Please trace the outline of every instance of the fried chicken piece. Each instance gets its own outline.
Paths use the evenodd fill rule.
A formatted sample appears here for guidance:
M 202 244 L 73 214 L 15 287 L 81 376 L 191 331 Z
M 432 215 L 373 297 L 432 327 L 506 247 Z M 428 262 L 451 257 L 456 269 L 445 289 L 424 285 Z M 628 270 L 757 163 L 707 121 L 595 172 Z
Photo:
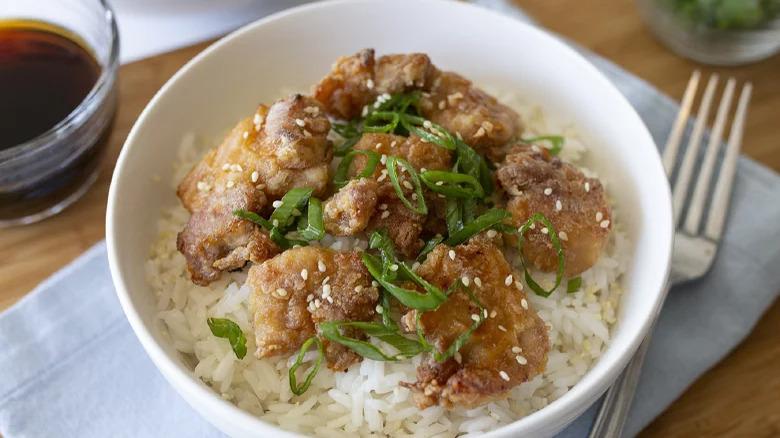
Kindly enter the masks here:
M 371 177 L 377 184 L 377 206 L 366 227 L 370 230 L 386 226 L 388 234 L 396 247 L 409 257 L 416 257 L 424 243 L 420 237 L 427 217 L 411 210 L 399 199 L 390 179 L 384 164 L 379 163 Z M 422 169 L 431 170 L 447 170 L 451 168 L 452 152 L 435 144 L 422 142 L 420 138 L 414 135 L 406 137 L 389 134 L 365 133 L 355 146 L 354 150 L 369 150 L 385 156 L 393 155 L 406 159 L 418 174 Z M 398 170 L 399 182 L 406 198 L 415 205 L 415 192 L 403 183 L 409 179 L 408 173 Z M 368 160 L 365 155 L 359 154 L 354 159 L 350 167 L 350 175 L 355 176 L 362 172 Z M 434 193 L 424 189 L 424 195 L 429 209 L 437 198 Z
M 252 223 L 232 216 L 232 211 L 242 209 L 264 214 L 271 202 L 282 197 L 290 189 L 296 187 L 312 187 L 316 196 L 323 194 L 329 180 L 328 171 L 332 148 L 326 137 L 331 126 L 320 104 L 311 98 L 295 95 L 276 102 L 269 108 L 261 104 L 253 118 L 242 120 L 218 146 L 207 153 L 203 159 L 180 183 L 177 194 L 191 215 L 189 222 L 177 238 L 177 248 L 185 255 L 194 284 L 206 285 L 220 278 L 222 269 L 239 269 L 249 260 L 257 264 L 279 252 L 279 248 L 270 240 L 268 233 Z
M 510 196 L 506 208 L 512 213 L 511 224 L 519 228 L 533 215 L 540 212 L 548 219 L 557 232 L 564 253 L 566 277 L 578 275 L 595 264 L 607 242 L 612 225 L 611 213 L 602 184 L 595 178 L 587 178 L 577 167 L 552 156 L 547 149 L 526 145 L 520 145 L 515 147 L 500 165 L 496 173 L 498 184 Z M 549 235 L 542 233 L 543 224 L 537 222 L 534 229 L 528 229 L 524 236 L 522 251 L 524 257 L 540 270 L 551 272 L 558 270 L 557 256 Z M 513 235 L 511 241 L 516 241 Z
M 505 146 L 522 133 L 522 124 L 517 113 L 475 86 L 468 80 L 454 73 L 439 71 L 431 62 L 427 55 L 419 53 L 386 55 L 375 59 L 374 49 L 366 49 L 352 56 L 340 58 L 333 66 L 331 74 L 322 79 L 313 89 L 313 96 L 324 105 L 330 115 L 340 119 L 351 120 L 361 115 L 364 107 L 374 102 L 378 96 L 385 93 L 393 94 L 419 90 L 424 92 L 420 100 L 423 116 L 452 133 L 459 133 L 464 141 L 495 161 L 500 161 L 505 154 Z
M 257 349 L 255 355 L 260 358 L 292 353 L 298 350 L 307 339 L 315 335 L 317 324 L 324 321 L 371 321 L 375 316 L 375 310 L 378 300 L 378 289 L 372 285 L 372 279 L 358 252 L 338 252 L 330 249 L 309 246 L 290 249 L 273 258 L 251 268 L 247 282 L 251 290 L 249 307 L 255 333 Z M 352 363 L 362 360 L 361 356 L 341 344 L 328 341 L 320 337 L 323 343 L 325 356 L 331 369 L 345 371 Z M 361 331 L 343 330 L 346 336 L 365 339 Z
M 449 408 L 458 407 L 471 408 L 508 397 L 511 389 L 544 371 L 550 346 L 546 325 L 530 307 L 523 294 L 508 277 L 514 274 L 495 241 L 479 234 L 465 244 L 451 247 L 440 243 L 416 272 L 433 285 L 445 290 L 462 278 L 468 277 L 470 288 L 485 310 L 487 317 L 453 358 L 438 363 L 430 354 L 418 368 L 418 381 L 414 383 L 401 383 L 413 391 L 415 401 L 420 410 L 437 404 Z M 442 353 L 473 324 L 481 310 L 460 287 L 436 311 L 424 312 L 420 319 L 420 327 L 427 341 Z M 416 310 L 411 310 L 402 320 L 407 329 L 415 330 Z
M 378 183 L 373 179 L 361 178 L 352 180 L 324 203 L 323 208 L 323 224 L 326 232 L 336 236 L 346 236 L 353 235 L 364 230 L 368 225 L 377 203 Z
M 312 88 L 313 97 L 323 103 L 329 114 L 339 119 L 350 120 L 360 116 L 364 106 L 374 102 L 377 96 L 384 93 L 394 94 L 423 88 L 429 85 L 436 70 L 425 54 L 393 55 L 382 56 L 376 61 L 374 49 L 365 49 L 350 57 L 341 57 L 333 64 L 331 73 Z
M 519 115 L 512 109 L 500 103 L 492 96 L 473 86 L 472 82 L 455 73 L 443 72 L 437 76 L 428 95 L 423 95 L 420 100 L 423 116 L 444 128 L 454 135 L 459 134 L 466 143 L 475 148 L 479 153 L 487 156 L 495 162 L 501 160 L 506 152 L 504 147 L 522 134 L 522 125 Z

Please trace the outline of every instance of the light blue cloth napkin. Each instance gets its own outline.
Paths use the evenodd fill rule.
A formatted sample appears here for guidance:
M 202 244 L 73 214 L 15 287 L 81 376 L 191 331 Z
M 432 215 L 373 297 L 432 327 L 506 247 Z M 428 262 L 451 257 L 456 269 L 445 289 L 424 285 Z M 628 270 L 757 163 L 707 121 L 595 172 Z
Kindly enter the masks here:
M 153 366 L 125 320 L 111 283 L 104 243 L 100 243 L 45 282 L 15 306 L 0 315 L 0 433 L 6 438 L 35 437 L 135 437 L 223 437 L 221 433 L 199 416 L 172 389 Z M 744 157 L 740 161 L 727 233 L 712 272 L 704 280 L 674 289 L 666 304 L 646 362 L 643 379 L 624 435 L 633 437 L 701 375 L 742 340 L 780 291 L 780 249 L 776 243 L 780 241 L 780 176 Z M 627 96 L 648 125 L 657 143 L 662 145 L 677 111 L 677 104 L 646 83 L 596 55 L 586 54 Z M 594 406 L 558 436 L 585 438 L 598 408 Z

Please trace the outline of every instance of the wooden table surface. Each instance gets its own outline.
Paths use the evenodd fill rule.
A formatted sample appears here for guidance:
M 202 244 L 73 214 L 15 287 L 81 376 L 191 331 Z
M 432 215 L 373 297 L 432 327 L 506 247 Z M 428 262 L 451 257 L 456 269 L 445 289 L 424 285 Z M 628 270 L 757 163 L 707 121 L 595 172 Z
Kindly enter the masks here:
M 755 91 L 747 122 L 743 152 L 775 170 L 780 168 L 780 55 L 745 67 L 723 68 L 705 67 L 676 56 L 659 44 L 643 26 L 632 2 L 623 0 L 514 0 L 546 27 L 567 37 L 612 60 L 672 96 L 680 97 L 693 68 L 700 68 L 705 73 L 715 72 L 754 83 Z M 208 44 L 201 44 L 124 66 L 119 71 L 120 106 L 105 167 L 97 182 L 82 199 L 57 216 L 33 225 L 0 230 L 0 310 L 9 307 L 43 280 L 104 237 L 104 221 L 107 193 L 113 167 L 124 140 L 137 117 L 151 97 L 176 70 Z M 780 324 L 780 305 L 776 302 L 747 339 L 725 359 L 702 377 L 641 434 L 641 438 L 670 437 L 780 437 L 780 346 L 776 331 Z

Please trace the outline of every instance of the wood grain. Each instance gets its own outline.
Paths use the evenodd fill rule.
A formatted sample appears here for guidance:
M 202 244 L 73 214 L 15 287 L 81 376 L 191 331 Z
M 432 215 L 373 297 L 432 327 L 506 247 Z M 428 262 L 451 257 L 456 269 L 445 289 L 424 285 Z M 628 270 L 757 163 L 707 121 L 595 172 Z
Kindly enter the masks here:
M 643 26 L 632 2 L 621 0 L 514 0 L 546 27 L 567 37 L 610 59 L 674 97 L 680 96 L 692 70 L 696 68 L 755 83 L 755 92 L 747 122 L 744 152 L 773 169 L 780 170 L 780 62 L 780 56 L 748 66 L 732 68 L 704 67 L 674 55 L 658 43 Z M 119 76 L 120 106 L 105 166 L 98 180 L 85 197 L 57 216 L 33 225 L 0 230 L 0 310 L 9 307 L 47 277 L 104 237 L 106 199 L 113 167 L 122 145 L 132 125 L 148 101 L 173 73 L 208 44 L 194 46 L 120 67 Z M 780 325 L 780 305 L 776 302 L 745 342 L 723 361 L 702 377 L 677 401 L 641 434 L 641 438 L 658 438 L 703 436 L 764 437 L 780 436 L 780 344 L 777 340 L 777 329 Z

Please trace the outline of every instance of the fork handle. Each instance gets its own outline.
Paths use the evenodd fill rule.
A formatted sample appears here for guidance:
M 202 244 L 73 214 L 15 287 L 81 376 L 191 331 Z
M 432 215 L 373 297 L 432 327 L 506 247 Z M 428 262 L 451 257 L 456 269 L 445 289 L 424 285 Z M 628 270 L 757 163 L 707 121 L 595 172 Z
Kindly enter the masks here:
M 622 436 L 624 426 L 639 382 L 644 360 L 658 319 L 656 318 L 634 356 L 618 379 L 609 389 L 598 413 L 588 438 L 618 438 Z

